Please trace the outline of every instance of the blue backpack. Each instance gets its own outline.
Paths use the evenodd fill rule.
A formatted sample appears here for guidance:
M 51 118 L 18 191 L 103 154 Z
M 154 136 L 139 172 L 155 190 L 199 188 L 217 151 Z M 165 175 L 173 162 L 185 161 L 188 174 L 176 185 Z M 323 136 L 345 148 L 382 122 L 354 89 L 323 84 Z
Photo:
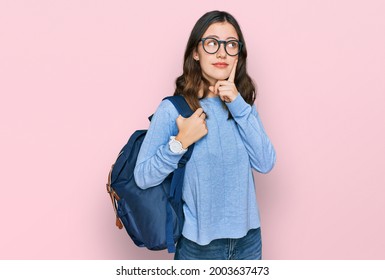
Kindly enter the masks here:
M 188 150 L 183 156 L 178 164 L 178 168 L 173 172 L 159 185 L 143 190 L 137 186 L 134 177 L 134 171 L 139 151 L 147 131 L 148 130 L 137 130 L 132 135 L 127 143 L 122 149 L 119 154 L 116 161 L 112 166 L 108 176 L 107 191 L 110 195 L 116 217 L 116 226 L 120 229 L 125 228 L 128 234 L 136 245 L 140 247 L 145 247 L 151 250 L 162 250 L 167 248 L 169 253 L 175 252 L 175 244 L 181 236 L 184 220 L 183 210 L 182 191 L 183 181 L 185 170 L 185 165 L 190 158 L 195 145 L 190 145 Z M 170 100 L 181 115 L 186 118 L 190 117 L 193 113 L 183 96 L 171 96 L 164 98 Z M 148 118 L 151 122 L 152 115 Z

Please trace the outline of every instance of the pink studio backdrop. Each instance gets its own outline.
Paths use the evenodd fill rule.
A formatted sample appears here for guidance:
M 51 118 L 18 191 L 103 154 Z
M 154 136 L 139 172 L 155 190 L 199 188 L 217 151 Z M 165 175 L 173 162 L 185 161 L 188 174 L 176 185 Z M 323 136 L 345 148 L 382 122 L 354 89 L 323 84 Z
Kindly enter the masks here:
M 229 11 L 239 20 L 245 36 L 249 53 L 248 70 L 258 85 L 259 93 L 257 103 L 264 125 L 277 151 L 277 164 L 269 175 L 256 174 L 256 188 L 261 211 L 264 259 L 385 259 L 385 109 L 385 5 L 383 1 L 308 1 L 304 0 L 282 1 L 105 1 L 0 0 L 0 130 L 1 134 L 0 157 L 1 186 L 0 205 L 0 259 L 169 259 L 173 257 L 165 252 L 153 252 L 134 247 L 125 232 L 115 228 L 113 211 L 105 187 L 108 171 L 120 149 L 134 130 L 148 127 L 147 116 L 154 112 L 162 98 L 173 93 L 175 79 L 181 72 L 183 52 L 190 32 L 197 19 L 207 11 L 216 9 Z

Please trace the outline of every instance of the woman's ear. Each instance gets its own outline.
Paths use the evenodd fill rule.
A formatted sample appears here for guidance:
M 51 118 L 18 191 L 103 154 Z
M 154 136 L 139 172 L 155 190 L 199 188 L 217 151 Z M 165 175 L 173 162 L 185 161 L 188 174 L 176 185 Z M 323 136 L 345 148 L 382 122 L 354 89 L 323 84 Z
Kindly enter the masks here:
M 199 61 L 199 56 L 197 51 L 195 49 L 193 52 L 193 58 L 195 61 Z

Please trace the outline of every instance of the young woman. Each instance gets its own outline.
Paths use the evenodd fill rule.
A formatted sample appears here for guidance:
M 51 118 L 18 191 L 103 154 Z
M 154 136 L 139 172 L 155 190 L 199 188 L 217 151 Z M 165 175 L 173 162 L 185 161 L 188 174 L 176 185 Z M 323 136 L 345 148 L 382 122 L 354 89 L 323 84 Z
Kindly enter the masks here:
M 261 259 L 261 237 L 259 213 L 256 198 L 252 168 L 262 173 L 267 173 L 272 169 L 275 162 L 275 151 L 265 132 L 254 104 L 256 94 L 254 85 L 246 70 L 246 45 L 240 28 L 236 20 L 227 12 L 213 11 L 205 14 L 195 24 L 187 44 L 184 59 L 183 74 L 177 78 L 175 95 L 183 95 L 195 113 L 189 118 L 182 118 L 169 100 L 162 101 L 153 118 L 139 154 L 134 174 L 137 184 L 142 188 L 148 188 L 158 184 L 177 168 L 178 162 L 191 144 L 195 142 L 194 150 L 186 168 L 183 189 L 184 210 L 185 220 L 182 236 L 177 245 L 175 259 Z

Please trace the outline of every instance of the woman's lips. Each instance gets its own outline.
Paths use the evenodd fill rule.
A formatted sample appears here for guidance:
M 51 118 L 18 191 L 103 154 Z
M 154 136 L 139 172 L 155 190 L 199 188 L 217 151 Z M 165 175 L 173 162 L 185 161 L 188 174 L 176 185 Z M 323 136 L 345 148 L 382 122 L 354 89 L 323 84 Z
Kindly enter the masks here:
M 225 68 L 229 65 L 226 63 L 215 63 L 212 65 L 218 68 Z

